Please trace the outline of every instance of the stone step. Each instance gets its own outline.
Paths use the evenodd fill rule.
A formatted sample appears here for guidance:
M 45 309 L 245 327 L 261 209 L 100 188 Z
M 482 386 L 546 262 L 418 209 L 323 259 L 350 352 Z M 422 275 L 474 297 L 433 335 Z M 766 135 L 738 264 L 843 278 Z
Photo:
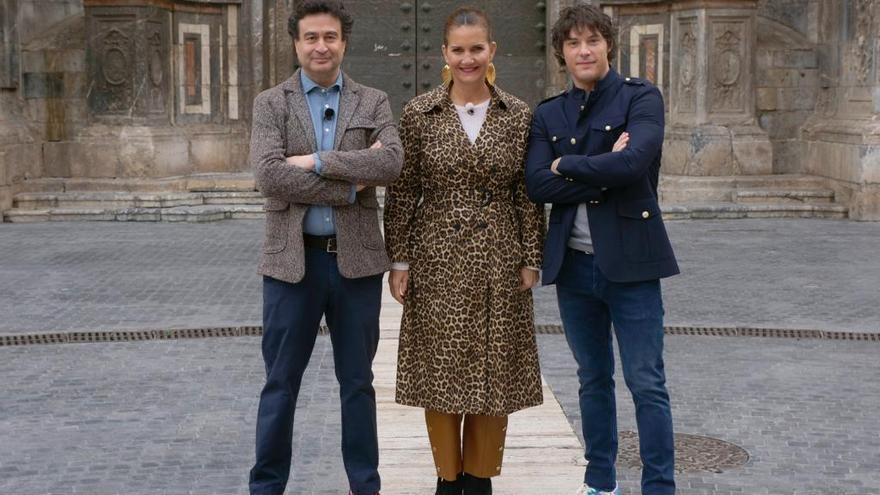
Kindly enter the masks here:
M 702 177 L 678 176 L 661 174 L 659 187 L 661 201 L 669 203 L 696 202 L 736 202 L 735 193 L 740 190 L 807 191 L 818 190 L 827 191 L 827 184 L 824 178 L 814 176 L 793 174 L 746 176 Z
M 7 222 L 20 223 L 54 221 L 117 221 L 174 222 L 209 222 L 230 219 L 247 219 L 262 218 L 264 214 L 262 205 L 244 204 L 203 204 L 191 206 L 178 206 L 165 208 L 155 207 L 123 208 L 54 208 L 28 209 L 14 208 L 3 213 L 3 220 Z
M 734 192 L 735 203 L 770 203 L 799 204 L 810 203 L 815 204 L 819 203 L 824 204 L 833 203 L 835 198 L 834 191 L 826 189 L 812 189 L 808 190 L 796 189 L 739 189 Z
M 670 220 L 693 219 L 730 219 L 753 218 L 818 218 L 841 219 L 848 217 L 848 209 L 844 206 L 827 203 L 807 204 L 767 203 L 749 203 L 715 202 L 695 203 L 665 203 L 661 205 L 664 219 Z
M 191 191 L 195 192 L 216 191 L 255 191 L 253 174 L 249 172 L 238 173 L 226 173 L 200 174 L 163 178 L 43 178 L 24 181 L 20 186 L 22 192 L 93 192 L 97 191 L 114 192 L 184 192 Z
M 236 191 L 218 192 L 130 192 L 108 191 L 77 191 L 75 192 L 37 192 L 19 193 L 13 199 L 15 207 L 22 210 L 35 209 L 92 209 L 169 208 L 183 206 L 238 204 L 263 205 L 263 196 L 257 191 L 241 192 Z

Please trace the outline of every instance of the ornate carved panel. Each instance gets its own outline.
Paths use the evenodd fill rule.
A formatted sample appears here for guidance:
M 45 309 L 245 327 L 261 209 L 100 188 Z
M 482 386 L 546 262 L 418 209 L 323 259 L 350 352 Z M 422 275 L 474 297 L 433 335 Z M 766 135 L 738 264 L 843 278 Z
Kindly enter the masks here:
M 726 21 L 724 22 L 712 22 L 710 33 L 711 48 L 709 62 L 709 105 L 712 112 L 745 112 L 746 97 L 745 93 L 746 85 L 742 78 L 748 75 L 748 69 L 745 65 L 746 56 L 745 52 L 747 27 L 743 21 Z
M 681 113 L 695 113 L 696 107 L 697 90 L 696 92 L 698 63 L 697 54 L 697 46 L 696 19 L 680 20 L 679 25 L 678 52 L 680 56 L 677 71 L 677 97 L 676 108 Z
M 854 51 L 854 59 L 858 61 L 854 68 L 855 72 L 855 79 L 858 84 L 868 84 L 870 72 L 873 66 L 873 40 L 879 33 L 873 32 L 874 18 L 874 0 L 855 0 L 854 11 L 854 16 L 856 24 L 854 32 L 855 38 L 850 48 Z
M 169 43 L 166 26 L 158 22 L 147 22 L 146 55 L 147 106 L 146 110 L 150 114 L 165 114 L 169 111 L 167 106 L 169 82 L 168 71 Z
M 92 68 L 92 89 L 89 93 L 89 101 L 91 109 L 98 114 L 126 115 L 134 110 L 134 83 L 135 43 L 133 36 L 136 30 L 136 15 L 127 16 L 95 16 L 93 20 L 96 28 L 92 30 L 90 43 Z
M 86 7 L 88 32 L 87 49 L 87 59 L 89 79 L 89 107 L 93 116 L 102 118 L 136 120 L 155 122 L 168 119 L 170 115 L 169 95 L 170 87 L 169 71 L 170 39 L 168 32 L 169 14 L 161 9 L 137 7 L 104 7 Z
M 17 0 L 0 0 L 0 88 L 8 88 L 13 89 L 18 87 L 19 81 L 18 52 L 18 39 L 15 19 L 18 7 Z

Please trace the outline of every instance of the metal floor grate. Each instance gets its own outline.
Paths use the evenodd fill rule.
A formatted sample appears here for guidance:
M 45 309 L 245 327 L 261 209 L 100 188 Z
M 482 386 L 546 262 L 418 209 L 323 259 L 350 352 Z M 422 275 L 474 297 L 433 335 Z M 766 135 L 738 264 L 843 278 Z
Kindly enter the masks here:
M 819 330 L 742 327 L 687 326 L 665 326 L 665 335 L 695 336 L 744 337 L 785 338 L 796 339 L 847 340 L 880 342 L 880 330 L 871 333 L 863 332 L 828 331 Z M 536 334 L 563 334 L 562 325 L 536 325 Z
M 255 336 L 262 336 L 262 326 L 241 326 L 239 327 L 220 327 L 154 330 L 124 330 L 61 332 L 46 332 L 12 335 L 0 335 L 0 347 L 53 344 L 124 342 L 158 340 L 200 339 L 211 338 Z M 666 326 L 665 331 L 666 335 L 732 337 L 753 337 L 861 341 L 880 342 L 880 331 L 871 333 L 798 329 L 785 329 L 741 327 L 679 326 Z M 536 334 L 549 335 L 562 335 L 562 325 L 540 324 L 535 326 Z M 327 335 L 330 331 L 323 324 L 318 332 L 322 335 Z

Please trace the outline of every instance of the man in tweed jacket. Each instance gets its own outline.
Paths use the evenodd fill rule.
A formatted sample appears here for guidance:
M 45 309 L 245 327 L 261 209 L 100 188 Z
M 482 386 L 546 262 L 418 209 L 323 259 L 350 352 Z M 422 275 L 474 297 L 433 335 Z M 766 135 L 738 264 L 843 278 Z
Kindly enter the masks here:
M 260 399 L 256 430 L 256 462 L 250 473 L 250 494 L 284 494 L 291 465 L 293 417 L 302 376 L 311 354 L 323 315 L 329 327 L 340 390 L 342 418 L 342 454 L 352 494 L 377 494 L 380 488 L 375 399 L 371 368 L 378 343 L 382 275 L 390 267 L 379 226 L 375 186 L 385 186 L 398 177 L 402 164 L 402 149 L 386 93 L 360 85 L 339 70 L 353 22 L 339 0 L 306 0 L 299 3 L 288 24 L 301 69 L 285 82 L 256 96 L 254 107 L 250 159 L 258 188 L 266 198 L 266 235 L 258 271 L 263 277 L 263 354 L 267 377 Z

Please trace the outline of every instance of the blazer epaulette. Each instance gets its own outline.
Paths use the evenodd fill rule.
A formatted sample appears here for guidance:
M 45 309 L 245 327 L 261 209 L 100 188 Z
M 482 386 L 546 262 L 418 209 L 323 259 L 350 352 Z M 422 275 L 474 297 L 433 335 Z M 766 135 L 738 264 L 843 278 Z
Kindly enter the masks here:
M 624 79 L 624 83 L 626 84 L 642 86 L 646 85 L 647 83 L 648 82 L 643 79 L 634 77 L 625 77 Z
M 558 94 L 546 98 L 538 103 L 536 107 L 553 100 L 560 97 L 564 96 L 567 92 L 568 91 L 563 91 Z

